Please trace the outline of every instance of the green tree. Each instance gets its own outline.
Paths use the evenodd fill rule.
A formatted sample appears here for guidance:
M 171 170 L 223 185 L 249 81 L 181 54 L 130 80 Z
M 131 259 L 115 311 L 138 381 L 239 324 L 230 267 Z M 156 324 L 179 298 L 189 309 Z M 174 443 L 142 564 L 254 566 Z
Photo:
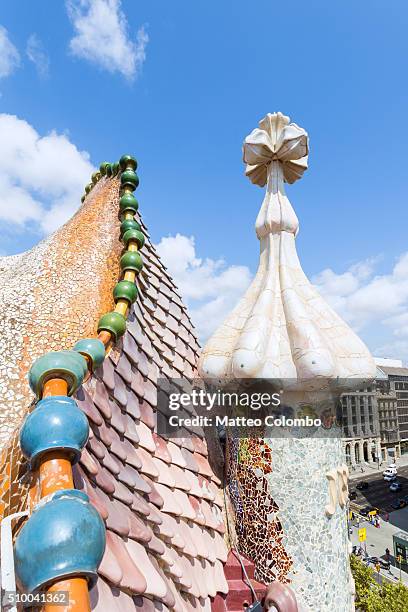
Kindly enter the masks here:
M 386 582 L 382 585 L 378 585 L 375 579 L 374 571 L 359 560 L 355 555 L 351 555 L 350 562 L 353 576 L 356 588 L 356 609 L 363 612 L 407 612 L 408 608 L 408 588 L 399 583 L 395 584 Z
M 350 562 L 352 574 L 355 582 L 356 596 L 356 602 L 355 600 L 356 609 L 367 610 L 366 604 L 366 600 L 371 590 L 376 584 L 373 570 L 360 561 L 355 555 L 351 555 Z

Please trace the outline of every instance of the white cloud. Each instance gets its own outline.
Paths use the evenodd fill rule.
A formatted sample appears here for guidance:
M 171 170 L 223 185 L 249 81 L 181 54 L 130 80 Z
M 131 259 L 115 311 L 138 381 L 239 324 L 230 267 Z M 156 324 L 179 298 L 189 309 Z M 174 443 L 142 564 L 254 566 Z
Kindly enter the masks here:
M 41 137 L 28 122 L 12 115 L 0 114 L 0 218 L 13 225 L 22 227 L 29 222 L 39 233 L 46 234 L 54 230 L 71 217 L 79 206 L 84 187 L 94 169 L 90 162 L 88 153 L 79 151 L 66 135 L 58 134 L 54 131 Z
M 9 39 L 7 30 L 2 26 L 0 26 L 0 78 L 9 76 L 20 64 L 20 59 L 19 52 Z
M 41 41 L 36 34 L 31 34 L 27 41 L 26 52 L 27 56 L 31 62 L 33 62 L 39 75 L 44 78 L 48 76 L 49 72 L 49 58 L 47 54 Z
M 178 234 L 175 236 L 163 237 L 156 247 L 164 263 L 173 277 L 189 309 L 190 314 L 199 334 L 201 341 L 204 342 L 219 325 L 235 305 L 251 281 L 251 275 L 248 267 L 235 265 L 228 266 L 223 259 L 214 260 L 209 258 L 201 259 L 196 256 L 195 238 Z
M 144 27 L 139 28 L 134 42 L 129 36 L 127 19 L 121 8 L 121 0 L 66 0 L 67 11 L 75 30 L 75 34 L 70 43 L 70 49 L 75 56 L 86 59 L 111 72 L 119 72 L 127 78 L 132 80 L 138 73 L 145 60 L 146 54 L 145 50 L 149 39 Z
M 390 272 L 381 274 L 375 273 L 375 267 L 381 258 L 376 258 L 351 266 L 346 272 L 339 274 L 330 269 L 324 270 L 313 279 L 315 285 L 319 291 L 333 307 L 356 331 L 364 333 L 372 351 L 375 355 L 400 358 L 408 361 L 408 251 L 400 255 Z M 375 338 L 378 334 L 384 336 L 387 340 L 380 344 L 376 343 Z

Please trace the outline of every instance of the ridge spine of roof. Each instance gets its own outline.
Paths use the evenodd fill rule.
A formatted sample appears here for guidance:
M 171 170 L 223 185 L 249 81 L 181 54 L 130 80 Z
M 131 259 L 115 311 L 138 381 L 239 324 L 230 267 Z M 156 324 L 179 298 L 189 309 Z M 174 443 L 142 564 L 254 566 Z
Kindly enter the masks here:
M 20 447 L 25 457 L 29 460 L 32 473 L 37 472 L 37 484 L 40 500 L 17 536 L 15 543 L 16 573 L 20 584 L 24 590 L 44 599 L 37 599 L 38 603 L 56 602 L 59 592 L 66 591 L 70 611 L 89 610 L 89 590 L 96 581 L 98 568 L 104 553 L 106 541 L 105 526 L 99 514 L 89 502 L 89 498 L 85 493 L 74 488 L 72 466 L 77 462 L 89 436 L 89 423 L 72 396 L 85 380 L 102 364 L 112 345 L 125 333 L 128 311 L 137 297 L 136 277 L 143 267 L 143 261 L 139 251 L 144 245 L 145 237 L 141 227 L 134 217 L 138 209 L 138 203 L 133 193 L 139 185 L 136 158 L 126 154 L 114 163 L 103 162 L 98 171 L 94 172 L 82 198 L 81 203 L 103 177 L 112 178 L 120 173 L 119 217 L 121 221 L 120 236 L 126 248 L 119 262 L 123 276 L 113 290 L 115 308 L 100 317 L 97 328 L 97 337 L 80 339 L 71 350 L 51 351 L 39 357 L 32 365 L 28 375 L 30 387 L 36 396 L 36 407 L 25 419 L 20 432 Z

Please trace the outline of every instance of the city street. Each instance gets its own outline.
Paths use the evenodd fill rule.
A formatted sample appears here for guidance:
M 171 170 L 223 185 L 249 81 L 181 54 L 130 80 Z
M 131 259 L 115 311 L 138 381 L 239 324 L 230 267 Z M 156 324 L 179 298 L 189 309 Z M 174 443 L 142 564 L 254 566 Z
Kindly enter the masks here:
M 401 530 L 408 532 L 408 507 L 397 510 L 392 509 L 392 504 L 395 500 L 408 495 L 408 465 L 398 465 L 398 471 L 397 480 L 402 484 L 402 489 L 396 493 L 389 490 L 390 482 L 384 481 L 382 472 L 387 466 L 383 463 L 380 469 L 366 468 L 366 472 L 359 475 L 355 472 L 351 477 L 349 483 L 349 490 L 357 492 L 357 498 L 351 502 L 350 507 L 353 510 L 367 506 L 372 506 L 380 509 L 380 528 L 376 528 L 363 518 L 359 520 L 359 526 L 355 520 L 352 527 L 351 540 L 353 545 L 360 546 L 367 551 L 367 556 L 376 556 L 385 559 L 385 549 L 390 548 L 392 565 L 389 571 L 382 569 L 379 576 L 394 582 L 399 581 L 400 571 L 393 556 L 393 534 Z M 360 543 L 358 539 L 358 526 L 366 528 L 367 539 L 365 543 Z M 357 490 L 356 485 L 364 481 L 369 482 L 369 488 L 362 491 Z M 402 582 L 408 586 L 408 573 L 402 570 L 401 575 Z M 388 512 L 389 520 L 385 521 L 384 516 Z
M 402 484 L 402 489 L 396 493 L 390 491 L 389 487 L 391 483 L 384 481 L 382 473 L 386 466 L 384 463 L 379 470 L 362 474 L 358 477 L 354 475 L 349 482 L 349 489 L 357 492 L 357 497 L 352 503 L 362 507 L 369 505 L 376 507 L 382 512 L 393 512 L 392 503 L 402 497 L 408 495 L 408 465 L 398 466 L 398 471 L 397 480 Z M 369 483 L 369 488 L 362 491 L 356 489 L 357 483 L 365 481 Z M 399 527 L 408 531 L 408 518 L 405 527 Z
M 382 569 L 380 575 L 394 582 L 399 581 L 400 572 L 398 564 L 395 567 L 395 561 L 393 555 L 393 534 L 399 531 L 402 528 L 396 525 L 405 522 L 408 526 L 408 507 L 394 512 L 390 516 L 390 522 L 380 521 L 380 528 L 376 528 L 367 521 L 360 521 L 360 527 L 366 528 L 366 532 L 367 538 L 365 543 L 360 543 L 358 539 L 358 528 L 356 524 L 352 529 L 351 539 L 352 545 L 360 546 L 367 551 L 367 555 L 380 557 L 385 560 L 385 552 L 386 548 L 390 548 L 392 565 L 389 571 Z M 408 573 L 402 569 L 401 576 L 402 582 L 408 586 Z M 392 518 L 396 524 L 391 523 Z M 369 567 L 373 568 L 372 563 Z

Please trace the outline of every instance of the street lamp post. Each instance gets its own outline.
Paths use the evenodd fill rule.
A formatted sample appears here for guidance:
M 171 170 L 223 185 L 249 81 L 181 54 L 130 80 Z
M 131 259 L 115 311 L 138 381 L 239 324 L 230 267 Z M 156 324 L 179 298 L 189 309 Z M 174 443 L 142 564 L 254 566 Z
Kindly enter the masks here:
M 397 558 L 398 563 L 399 561 L 399 566 L 400 572 L 399 578 L 400 584 L 402 581 L 402 573 L 401 569 L 402 561 L 402 555 L 398 555 Z

